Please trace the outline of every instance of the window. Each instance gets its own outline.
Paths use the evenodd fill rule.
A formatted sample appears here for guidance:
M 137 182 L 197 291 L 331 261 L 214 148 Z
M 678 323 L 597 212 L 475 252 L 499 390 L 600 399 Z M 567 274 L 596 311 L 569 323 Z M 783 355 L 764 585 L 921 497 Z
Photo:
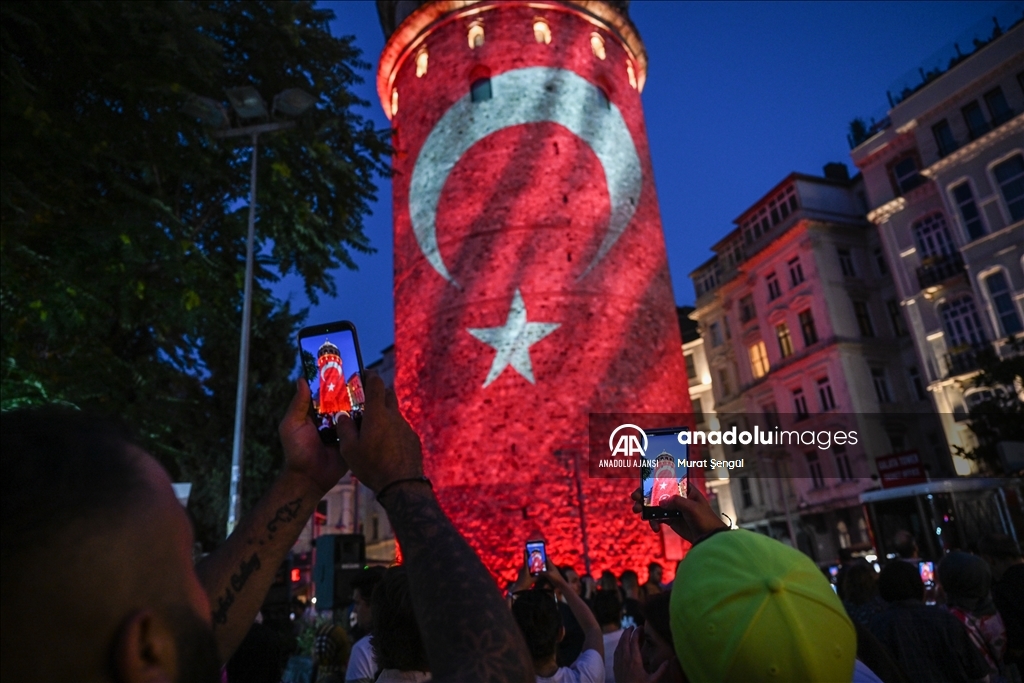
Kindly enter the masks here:
M 780 422 L 777 407 L 775 403 L 769 403 L 762 406 L 762 411 L 765 417 L 766 426 L 770 429 L 776 429 L 780 427 Z
M 846 248 L 839 248 L 837 251 L 842 274 L 846 277 L 855 277 L 856 273 L 852 256 L 850 249 Z
M 741 322 L 745 323 L 755 318 L 756 316 L 756 310 L 754 304 L 752 295 L 747 295 L 740 300 L 740 316 Z
M 901 433 L 897 433 L 893 432 L 888 434 L 891 444 L 892 452 L 896 453 L 904 451 L 906 447 L 905 436 Z
M 804 282 L 804 275 L 802 270 L 802 266 L 800 262 L 799 257 L 795 257 L 787 262 L 788 267 L 791 280 L 791 286 L 795 287 Z
M 818 394 L 822 412 L 826 412 L 835 409 L 835 404 L 834 397 L 828 376 L 817 379 Z
M 837 471 L 841 481 L 849 481 L 854 479 L 851 464 L 845 446 L 841 445 L 835 445 L 832 449 L 836 461 Z
M 469 47 L 472 49 L 483 46 L 485 41 L 484 29 L 482 23 L 476 22 L 469 27 L 467 36 Z
M 1008 104 L 1004 94 L 999 86 L 983 94 L 984 99 L 990 115 L 993 127 L 999 126 L 1009 120 L 1013 117 L 1013 113 Z
M 994 308 L 1003 330 L 1004 336 L 1019 334 L 1024 330 L 1022 326 L 1020 317 L 1015 307 L 1009 286 L 1004 272 L 998 271 L 986 277 L 985 282 Z
M 695 423 L 702 424 L 705 420 L 705 419 L 702 407 L 702 402 L 700 398 L 693 398 L 691 402 Z
M 977 101 L 975 101 L 962 108 L 962 114 L 969 131 L 972 141 L 988 132 L 989 128 L 988 124 L 985 119 L 983 111 Z
M 631 61 L 627 59 L 626 64 L 627 76 L 631 87 L 635 90 L 638 88 L 638 84 L 635 70 Z
M 591 33 L 590 42 L 593 54 L 600 60 L 604 60 L 606 57 L 606 53 L 604 40 L 597 32 Z
M 993 171 L 1001 190 L 1009 212 L 1013 222 L 1024 220 L 1024 155 L 1018 154 L 995 166 Z
M 713 347 L 717 347 L 723 345 L 723 339 L 721 331 L 721 325 L 717 322 L 713 322 L 709 328 Z
M 790 356 L 794 353 L 794 349 L 791 335 L 787 324 L 784 322 L 776 326 L 776 335 L 778 340 L 781 358 L 786 358 Z
M 767 276 L 766 281 L 767 279 L 768 297 L 769 301 L 775 300 L 781 296 L 781 288 L 775 273 L 773 272 Z
M 875 248 L 873 251 L 874 258 L 880 275 L 888 275 L 888 270 L 887 265 L 882 248 Z
M 740 484 L 742 504 L 744 508 L 751 508 L 754 503 L 749 478 L 745 477 L 740 477 Z
M 945 156 L 956 150 L 958 146 L 952 132 L 950 125 L 946 119 L 942 119 L 940 122 L 932 126 L 932 132 L 938 147 L 938 151 L 940 158 Z
M 533 24 L 534 37 L 537 43 L 546 44 L 551 44 L 551 32 L 548 23 L 542 19 L 536 19 Z
M 759 379 L 765 376 L 770 371 L 770 366 L 764 341 L 759 341 L 748 347 L 750 362 L 754 378 Z
M 732 394 L 732 390 L 728 372 L 724 369 L 720 369 L 718 372 L 719 380 L 720 396 L 728 396 Z
M 891 181 L 897 194 L 902 195 L 924 183 L 925 179 L 919 172 L 920 167 L 916 150 L 897 158 L 889 167 Z
M 792 394 L 795 412 L 798 420 L 804 419 L 809 416 L 806 399 L 802 388 L 798 388 L 792 391 Z
M 486 77 L 475 80 L 471 83 L 471 102 L 480 102 L 492 99 L 491 79 Z
M 917 367 L 911 365 L 908 369 L 908 374 L 917 400 L 922 401 L 927 400 L 927 393 L 924 387 L 921 375 Z
M 898 337 L 906 336 L 908 334 L 902 314 L 901 307 L 896 299 L 891 299 L 886 302 L 887 309 L 894 335 Z
M 741 451 L 742 447 L 738 440 L 733 444 L 731 444 L 731 450 L 734 452 Z M 728 431 L 738 430 L 739 426 L 736 422 L 729 422 L 727 426 Z
M 875 333 L 867 304 L 865 301 L 854 301 L 853 304 L 855 315 L 861 336 L 870 338 L 875 336 Z
M 696 379 L 697 376 L 693 354 L 684 354 L 684 357 L 688 379 Z
M 972 240 L 982 237 L 985 233 L 985 228 L 973 196 L 970 184 L 965 181 L 953 187 L 952 191 L 954 202 L 958 208 L 964 229 Z
M 421 78 L 427 73 L 429 56 L 426 48 L 422 48 L 417 54 L 415 59 L 416 75 L 417 78 Z
M 870 372 L 878 401 L 883 404 L 892 403 L 892 395 L 884 368 L 871 368 Z
M 729 323 L 727 315 L 722 320 L 724 333 L 725 335 L 725 339 L 731 339 L 731 335 Z
M 818 338 L 812 312 L 808 309 L 799 314 L 799 320 L 805 346 L 810 346 L 817 342 Z
M 912 228 L 920 255 L 921 261 L 936 260 L 940 257 L 952 255 L 954 250 L 953 242 L 947 227 L 944 217 L 941 213 L 936 212 L 928 215 L 914 223 Z
M 372 515 L 372 531 L 371 540 L 375 541 L 379 540 L 379 519 L 378 515 Z
M 397 115 L 398 111 L 398 99 L 399 97 L 397 89 L 392 90 L 391 103 L 391 111 L 392 117 Z
M 948 338 L 947 346 L 952 349 L 969 346 L 980 347 L 986 340 L 980 320 L 970 294 L 944 303 L 940 306 L 940 312 Z
M 813 482 L 813 489 L 823 488 L 825 484 L 822 468 L 818 455 L 815 451 L 808 451 L 805 455 L 809 472 Z

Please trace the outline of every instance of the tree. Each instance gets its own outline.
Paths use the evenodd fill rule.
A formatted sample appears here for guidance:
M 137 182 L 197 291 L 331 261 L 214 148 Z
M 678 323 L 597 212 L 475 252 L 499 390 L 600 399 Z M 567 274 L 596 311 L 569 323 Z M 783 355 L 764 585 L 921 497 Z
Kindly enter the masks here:
M 327 23 L 334 15 L 307 2 L 8 2 L 0 5 L 3 87 L 0 126 L 0 344 L 3 407 L 58 401 L 119 416 L 138 428 L 141 441 L 178 479 L 194 482 L 192 509 L 201 538 L 208 543 L 223 536 L 237 368 L 250 149 L 218 138 L 181 111 L 191 95 L 219 97 L 225 88 L 252 84 L 267 97 L 293 86 L 318 95 L 317 103 L 292 130 L 260 138 L 259 206 L 244 498 L 250 505 L 281 462 L 275 426 L 291 394 L 295 363 L 294 332 L 306 314 L 274 300 L 268 287 L 281 274 L 298 273 L 311 300 L 336 293 L 329 271 L 339 265 L 354 267 L 351 253 L 372 251 L 362 228 L 388 148 L 384 136 L 356 111 L 363 103 L 350 92 L 366 65 L 349 37 L 331 37 Z
M 980 463 L 984 469 L 992 473 L 1001 473 L 1004 468 L 997 449 L 1001 442 L 1024 442 L 1024 386 L 1024 339 L 1011 337 L 1006 347 L 1007 357 L 999 357 L 991 349 L 978 354 L 979 373 L 967 382 L 968 388 L 981 389 L 977 394 L 980 398 L 974 401 L 969 410 L 968 425 L 978 440 L 978 446 L 970 451 L 954 445 L 957 454 Z

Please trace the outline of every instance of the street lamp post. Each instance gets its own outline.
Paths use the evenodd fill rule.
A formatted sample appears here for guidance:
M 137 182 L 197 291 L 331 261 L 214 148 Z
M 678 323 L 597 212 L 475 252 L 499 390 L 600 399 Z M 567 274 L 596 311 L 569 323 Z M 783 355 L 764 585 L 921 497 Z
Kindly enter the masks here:
M 194 97 L 185 109 L 216 129 L 212 136 L 219 138 L 251 136 L 251 158 L 245 276 L 243 294 L 243 310 L 231 464 L 227 536 L 233 532 L 241 513 L 242 473 L 244 458 L 244 435 L 246 418 L 254 259 L 254 234 L 255 230 L 258 157 L 258 138 L 260 134 L 278 132 L 295 127 L 295 121 L 266 121 L 269 117 L 265 103 L 256 89 L 250 86 L 228 89 L 226 95 L 239 120 L 247 121 L 263 119 L 264 123 L 234 127 L 228 127 L 230 120 L 223 106 L 212 98 Z M 316 102 L 315 98 L 301 89 L 288 89 L 276 96 L 273 103 L 273 112 L 298 117 Z

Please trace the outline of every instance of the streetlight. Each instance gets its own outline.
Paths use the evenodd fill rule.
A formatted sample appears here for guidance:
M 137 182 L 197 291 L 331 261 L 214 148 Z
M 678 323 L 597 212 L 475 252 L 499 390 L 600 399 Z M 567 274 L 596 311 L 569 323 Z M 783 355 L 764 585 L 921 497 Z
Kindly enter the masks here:
M 217 139 L 249 135 L 252 146 L 245 278 L 243 300 L 243 309 L 232 455 L 227 533 L 230 537 L 240 515 L 245 418 L 247 403 L 247 384 L 249 360 L 256 201 L 258 138 L 260 134 L 277 132 L 295 127 L 295 121 L 271 121 L 265 102 L 253 86 L 244 86 L 225 90 L 225 94 L 236 115 L 239 125 L 231 127 L 228 113 L 221 103 L 211 98 L 194 96 L 186 105 L 184 111 L 217 130 L 213 134 Z M 291 88 L 280 93 L 273 99 L 272 112 L 292 116 L 300 116 L 317 101 L 314 96 L 298 88 Z

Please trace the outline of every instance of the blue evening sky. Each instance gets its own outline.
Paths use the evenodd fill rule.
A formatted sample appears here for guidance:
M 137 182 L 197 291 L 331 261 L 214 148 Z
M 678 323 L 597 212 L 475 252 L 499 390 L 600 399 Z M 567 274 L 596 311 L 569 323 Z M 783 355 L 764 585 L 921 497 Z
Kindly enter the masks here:
M 992 15 L 1003 2 L 677 2 L 633 0 L 629 12 L 648 50 L 649 70 L 643 100 L 676 304 L 693 304 L 694 292 L 688 273 L 712 255 L 708 248 L 734 227 L 732 221 L 792 171 L 821 175 L 823 165 L 834 160 L 850 164 L 846 135 L 850 120 L 884 113 L 887 87 L 955 38 L 969 26 Z M 378 253 L 353 256 L 360 270 L 337 272 L 339 297 L 312 308 L 307 325 L 348 318 L 358 327 L 364 361 L 371 364 L 394 339 L 391 192 L 390 181 L 382 180 L 373 214 L 365 219 L 365 230 Z M 365 112 L 380 128 L 388 125 L 375 93 L 375 71 L 384 41 L 373 1 L 321 2 L 337 14 L 330 28 L 337 35 L 353 35 L 371 67 L 357 93 L 372 104 Z M 297 277 L 291 276 L 274 287 L 279 296 L 301 306 L 308 305 Z

